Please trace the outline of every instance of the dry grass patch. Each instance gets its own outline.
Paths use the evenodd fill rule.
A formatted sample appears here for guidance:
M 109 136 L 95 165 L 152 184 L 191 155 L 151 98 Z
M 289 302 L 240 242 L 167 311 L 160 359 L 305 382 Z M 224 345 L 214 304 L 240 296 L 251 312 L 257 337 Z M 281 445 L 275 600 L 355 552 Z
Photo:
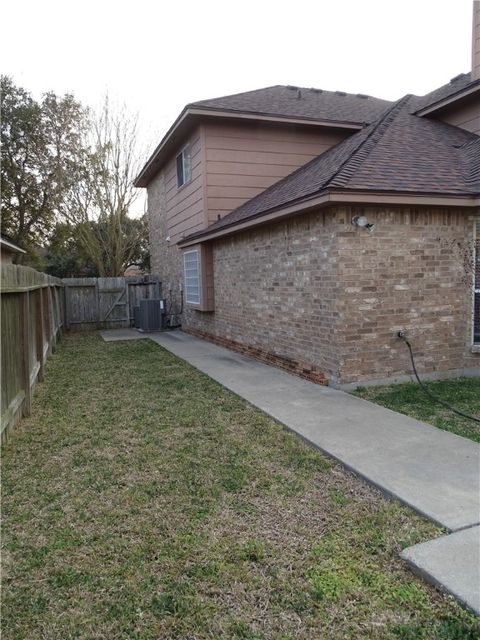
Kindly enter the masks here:
M 386 501 L 374 490 L 188 365 L 148 341 L 105 344 L 96 335 L 72 335 L 65 338 L 48 364 L 46 380 L 39 387 L 32 417 L 23 421 L 5 448 L 3 464 L 4 566 L 3 634 L 6 640 L 36 639 L 135 640 L 231 638 L 300 640 L 324 638 L 477 639 L 480 627 L 474 617 L 418 579 L 399 561 L 398 552 L 405 547 L 438 534 L 439 530 L 396 503 Z

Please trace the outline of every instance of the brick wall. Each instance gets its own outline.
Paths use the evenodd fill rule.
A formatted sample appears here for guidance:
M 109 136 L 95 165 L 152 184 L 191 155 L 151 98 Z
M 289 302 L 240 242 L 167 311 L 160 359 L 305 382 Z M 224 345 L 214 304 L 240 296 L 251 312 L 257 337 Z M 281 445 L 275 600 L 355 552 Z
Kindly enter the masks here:
M 407 349 L 394 335 L 400 329 L 408 329 L 420 371 L 435 374 L 454 374 L 465 368 L 480 368 L 480 354 L 471 351 L 471 320 L 472 298 L 468 272 L 470 267 L 468 250 L 473 240 L 473 218 L 463 211 L 373 207 L 361 208 L 342 207 L 311 213 L 214 242 L 215 312 L 208 313 L 186 310 L 183 317 L 184 328 L 240 349 L 248 348 L 273 357 L 290 362 L 292 369 L 321 372 L 334 384 L 347 384 L 400 377 L 411 372 Z M 351 217 L 364 214 L 376 225 L 372 232 L 351 226 Z
M 205 313 L 188 309 L 184 315 L 183 323 L 185 327 L 270 353 L 278 360 L 284 359 L 295 363 L 298 369 L 311 369 L 322 371 L 330 377 L 337 378 L 340 352 L 336 334 L 338 323 L 340 292 L 336 276 L 338 262 L 336 233 L 340 224 L 337 213 L 310 214 L 279 224 L 259 228 L 253 231 L 236 235 L 214 244 L 214 270 L 215 312 Z
M 149 233 L 151 261 L 151 272 L 159 275 L 162 281 L 162 294 L 167 298 L 167 302 L 173 313 L 180 313 L 182 307 L 180 285 L 183 281 L 181 257 L 181 253 L 176 245 L 172 245 L 167 239 L 169 232 L 167 226 L 167 207 L 165 173 L 161 171 L 150 183 L 147 191 L 148 199 Z M 180 315 L 172 318 L 174 324 L 181 321 Z
M 341 303 L 341 314 L 344 321 L 339 328 L 339 338 L 342 344 L 341 381 L 345 383 L 396 377 L 409 373 L 411 369 L 407 347 L 395 337 L 398 330 L 407 329 L 414 350 L 419 371 L 433 374 L 456 372 L 464 368 L 480 367 L 480 354 L 472 354 L 472 292 L 471 283 L 473 236 L 473 217 L 464 211 L 403 209 L 379 209 L 368 208 L 358 211 L 376 225 L 371 233 L 354 227 L 338 235 L 339 267 L 338 276 L 345 288 Z

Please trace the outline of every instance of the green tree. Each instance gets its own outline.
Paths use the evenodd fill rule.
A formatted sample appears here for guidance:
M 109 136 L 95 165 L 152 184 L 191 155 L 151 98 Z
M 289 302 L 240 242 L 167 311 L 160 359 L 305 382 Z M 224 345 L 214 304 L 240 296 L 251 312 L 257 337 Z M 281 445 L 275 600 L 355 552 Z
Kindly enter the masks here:
M 51 275 L 61 278 L 76 277 L 94 277 L 100 275 L 98 268 L 93 262 L 84 247 L 81 240 L 83 234 L 79 232 L 82 224 L 75 226 L 63 222 L 57 224 L 52 232 L 47 250 L 44 270 Z M 150 262 L 148 238 L 148 224 L 145 216 L 138 218 L 127 217 L 125 225 L 128 234 L 136 238 L 134 250 L 130 255 L 131 261 L 124 266 L 136 265 L 144 271 L 148 272 L 150 268 Z M 104 222 L 90 222 L 91 232 L 95 237 L 98 244 L 102 243 L 101 236 L 108 237 L 108 231 L 104 227 Z M 113 270 L 109 262 L 110 251 L 103 252 L 99 260 L 103 267 L 104 272 L 108 273 Z
M 51 235 L 46 256 L 46 262 L 45 271 L 51 275 L 61 278 L 78 277 L 94 277 L 98 275 L 97 270 L 88 258 L 80 245 L 75 235 L 75 228 L 67 223 L 59 222 L 55 227 Z
M 67 195 L 77 180 L 85 158 L 81 144 L 87 124 L 87 110 L 69 94 L 59 97 L 52 93 L 45 94 L 40 101 L 34 100 L 28 91 L 15 85 L 11 78 L 1 76 L 1 200 L 2 208 L 1 231 L 27 250 L 35 244 L 43 244 L 64 209 Z
M 137 150 L 137 118 L 130 117 L 125 109 L 112 111 L 107 97 L 99 114 L 95 114 L 85 108 L 70 95 L 59 97 L 50 91 L 38 102 L 24 89 L 17 86 L 8 76 L 1 76 L 2 121 L 1 126 L 1 175 L 2 209 L 1 231 L 30 252 L 30 259 L 37 266 L 44 261 L 44 247 L 50 245 L 47 259 L 48 271 L 67 274 L 93 272 L 101 276 L 118 276 L 133 263 L 146 268 L 148 261 L 148 231 L 145 218 L 135 219 L 129 217 L 129 211 L 139 192 L 133 186 L 133 180 L 139 168 L 139 154 Z

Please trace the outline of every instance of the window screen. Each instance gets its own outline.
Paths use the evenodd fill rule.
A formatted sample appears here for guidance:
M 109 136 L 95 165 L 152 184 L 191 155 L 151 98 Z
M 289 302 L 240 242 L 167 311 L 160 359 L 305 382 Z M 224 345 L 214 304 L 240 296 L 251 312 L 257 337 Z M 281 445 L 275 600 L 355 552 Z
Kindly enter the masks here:
M 178 155 L 176 160 L 177 168 L 177 186 L 179 187 L 187 183 L 191 180 L 191 151 L 190 147 L 187 147 Z
M 184 183 L 183 159 L 183 154 L 182 153 L 177 156 L 177 186 L 182 186 Z
M 200 304 L 200 281 L 199 258 L 199 250 L 192 250 L 184 253 L 184 268 L 185 290 L 186 302 L 190 304 Z

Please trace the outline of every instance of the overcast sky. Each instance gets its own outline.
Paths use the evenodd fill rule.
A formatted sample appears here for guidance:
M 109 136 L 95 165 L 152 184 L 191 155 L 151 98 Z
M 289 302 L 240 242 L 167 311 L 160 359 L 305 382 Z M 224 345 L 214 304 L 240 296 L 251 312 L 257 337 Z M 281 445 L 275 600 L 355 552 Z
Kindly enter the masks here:
M 0 50 L 1 70 L 37 96 L 43 91 L 72 92 L 85 104 L 96 106 L 106 92 L 141 115 L 142 140 L 151 148 L 165 132 L 187 102 L 278 84 L 286 84 L 368 94 L 388 99 L 396 99 L 407 93 L 422 95 L 471 68 L 471 36 L 472 0 L 243 0 L 236 2 L 209 0 L 93 0 L 23 0 L 3 4 Z

